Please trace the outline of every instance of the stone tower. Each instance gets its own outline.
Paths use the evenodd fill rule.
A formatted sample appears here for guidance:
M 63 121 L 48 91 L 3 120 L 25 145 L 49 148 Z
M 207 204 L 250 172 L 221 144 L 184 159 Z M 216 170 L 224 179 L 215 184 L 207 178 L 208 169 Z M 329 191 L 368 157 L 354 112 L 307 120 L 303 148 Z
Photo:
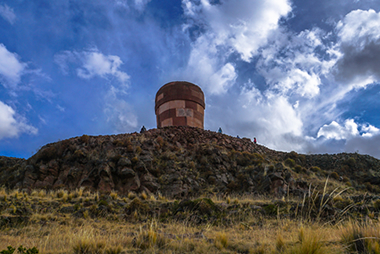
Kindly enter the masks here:
M 166 84 L 159 89 L 156 95 L 155 102 L 155 110 L 157 121 L 157 127 L 176 126 L 184 126 L 197 127 L 203 129 L 204 127 L 204 115 L 205 103 L 203 91 L 198 86 L 188 82 L 182 81 L 174 81 Z

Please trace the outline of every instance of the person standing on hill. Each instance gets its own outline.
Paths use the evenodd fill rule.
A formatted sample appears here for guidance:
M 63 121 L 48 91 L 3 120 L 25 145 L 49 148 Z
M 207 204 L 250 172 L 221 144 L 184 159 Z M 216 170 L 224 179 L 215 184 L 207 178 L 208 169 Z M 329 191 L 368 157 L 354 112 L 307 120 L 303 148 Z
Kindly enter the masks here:
M 256 138 L 255 136 L 254 138 L 254 143 L 256 144 L 257 143 Z

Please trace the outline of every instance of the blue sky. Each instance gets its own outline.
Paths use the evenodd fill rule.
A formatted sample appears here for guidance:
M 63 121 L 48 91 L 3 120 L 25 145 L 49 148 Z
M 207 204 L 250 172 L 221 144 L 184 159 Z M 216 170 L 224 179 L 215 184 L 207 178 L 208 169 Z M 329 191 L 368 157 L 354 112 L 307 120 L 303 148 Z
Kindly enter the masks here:
M 380 0 L 321 0 L 317 1 L 289 0 L 109 0 L 62 0 L 58 1 L 44 0 L 27 1 L 23 0 L 0 1 L 0 155 L 28 158 L 45 144 L 81 135 L 106 135 L 139 131 L 142 125 L 155 129 L 154 98 L 157 91 L 165 83 L 176 80 L 185 80 L 199 85 L 206 95 L 205 129 L 217 130 L 220 126 L 227 135 L 257 138 L 259 143 L 276 150 L 315 153 L 359 152 L 380 158 L 380 85 Z

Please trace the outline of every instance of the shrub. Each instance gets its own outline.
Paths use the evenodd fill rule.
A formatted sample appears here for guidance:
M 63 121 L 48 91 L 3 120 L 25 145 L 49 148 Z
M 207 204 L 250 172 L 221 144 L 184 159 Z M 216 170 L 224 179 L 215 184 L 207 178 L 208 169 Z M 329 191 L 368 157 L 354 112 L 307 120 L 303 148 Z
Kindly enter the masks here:
M 133 146 L 130 144 L 128 144 L 127 147 L 127 152 L 131 153 L 135 150 L 133 150 Z
M 373 207 L 377 210 L 379 211 L 380 209 L 380 199 L 378 199 L 373 202 Z
M 339 178 L 339 174 L 336 172 L 332 172 L 330 175 L 330 177 L 336 180 L 340 179 Z
M 351 157 L 347 159 L 345 163 L 347 165 L 351 168 L 354 168 L 356 164 L 356 162 L 355 158 Z
M 133 199 L 136 197 L 136 193 L 135 193 L 132 191 L 127 193 L 129 194 L 127 195 L 128 199 L 132 200 Z
M 117 192 L 113 191 L 111 191 L 110 196 L 113 200 L 115 200 L 119 197 L 118 196 Z
M 73 158 L 73 160 L 77 159 L 81 159 L 86 157 L 86 156 L 83 152 L 82 150 L 76 150 L 74 153 L 72 160 Z
M 81 142 L 87 144 L 89 140 L 89 136 L 87 135 L 83 135 L 79 138 Z
M 295 167 L 296 164 L 294 160 L 290 158 L 287 158 L 284 163 L 286 164 L 284 165 L 291 167 L 291 168 Z
M 344 198 L 341 196 L 337 196 L 333 198 L 333 206 L 342 210 L 344 210 L 346 209 L 353 204 L 353 202 L 352 200 L 348 198 Z
M 249 165 L 251 161 L 250 154 L 248 152 L 244 152 L 242 153 L 238 151 L 236 153 L 236 160 L 237 164 L 241 166 L 245 166 Z
M 373 192 L 373 188 L 374 189 L 371 183 L 367 182 L 364 183 L 364 184 L 366 188 L 369 192 Z
M 109 159 L 115 163 L 117 163 L 120 159 L 122 156 L 119 154 L 117 154 L 115 155 Z
M 196 165 L 195 167 L 195 163 L 196 162 L 193 161 L 189 162 L 189 168 L 193 170 L 194 168 L 195 170 Z
M 57 150 L 55 146 L 51 145 L 48 145 L 40 150 L 35 156 L 37 156 L 36 161 L 36 163 L 42 160 L 43 161 L 49 161 L 54 158 L 57 154 Z
M 133 212 L 138 212 L 142 214 L 148 214 L 146 213 L 150 212 L 150 208 L 148 204 L 144 203 L 137 197 L 133 199 L 131 203 L 127 206 L 126 211 L 129 215 Z
M 297 164 L 294 168 L 295 172 L 299 173 L 302 172 L 302 166 L 298 165 Z
M 145 200 L 149 197 L 148 196 L 145 191 L 142 191 L 141 196 L 142 199 Z
M 161 149 L 162 148 L 164 144 L 164 141 L 162 137 L 160 135 L 159 137 L 157 137 L 156 141 L 159 145 Z
M 123 147 L 124 146 L 124 142 L 120 140 L 114 140 L 113 143 L 116 147 Z
M 139 161 L 139 158 L 135 156 L 135 157 L 132 158 L 131 161 L 134 165 L 135 164 Z
M 177 158 L 176 154 L 172 152 L 168 151 L 167 151 L 163 153 L 162 153 L 161 157 L 163 161 L 176 160 Z
M 312 171 L 316 173 L 320 173 L 321 171 L 322 170 L 318 167 L 316 166 L 312 166 L 314 167 L 311 167 L 311 171 Z

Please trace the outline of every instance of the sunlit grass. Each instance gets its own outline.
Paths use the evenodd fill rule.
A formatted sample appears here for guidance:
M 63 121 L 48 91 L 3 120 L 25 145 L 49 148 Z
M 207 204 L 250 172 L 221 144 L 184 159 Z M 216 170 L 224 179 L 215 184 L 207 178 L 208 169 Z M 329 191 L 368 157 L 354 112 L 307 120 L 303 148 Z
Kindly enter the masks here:
M 170 204 L 179 204 L 180 200 L 169 199 L 161 195 L 129 193 L 126 197 L 113 192 L 107 194 L 91 193 L 82 189 L 71 191 L 61 189 L 54 191 L 31 191 L 30 194 L 21 191 L 0 189 L 0 196 L 3 206 L 1 213 L 2 218 L 21 218 L 26 220 L 16 224 L 1 224 L 0 237 L 0 251 L 6 249 L 8 245 L 15 246 L 35 247 L 42 253 L 316 253 L 355 253 L 351 251 L 360 248 L 360 243 L 371 253 L 380 253 L 380 225 L 375 218 L 360 223 L 344 220 L 336 222 L 323 220 L 319 207 L 309 206 L 303 214 L 299 212 L 295 217 L 284 217 L 283 213 L 287 213 L 287 201 L 290 205 L 306 203 L 305 198 L 291 198 L 276 200 L 269 196 L 232 195 L 228 196 L 207 196 L 220 207 L 235 206 L 238 212 L 229 214 L 227 208 L 223 216 L 227 219 L 227 223 L 217 223 L 209 222 L 195 223 L 189 219 L 176 219 L 176 217 L 160 217 L 142 209 L 148 204 L 159 209 Z M 256 211 L 250 207 L 259 207 L 265 205 L 273 206 L 273 215 Z M 339 192 L 333 190 L 328 196 L 337 201 L 342 201 Z M 316 217 L 308 216 L 308 209 L 315 209 Z M 183 216 L 192 217 L 193 211 L 183 211 Z M 136 209 L 127 214 L 127 207 L 134 204 Z M 280 201 L 284 206 L 280 209 L 273 205 Z M 103 215 L 99 207 L 110 210 Z M 18 211 L 27 212 L 18 216 Z M 323 196 L 329 191 L 325 188 Z M 319 200 L 320 204 L 325 202 Z

